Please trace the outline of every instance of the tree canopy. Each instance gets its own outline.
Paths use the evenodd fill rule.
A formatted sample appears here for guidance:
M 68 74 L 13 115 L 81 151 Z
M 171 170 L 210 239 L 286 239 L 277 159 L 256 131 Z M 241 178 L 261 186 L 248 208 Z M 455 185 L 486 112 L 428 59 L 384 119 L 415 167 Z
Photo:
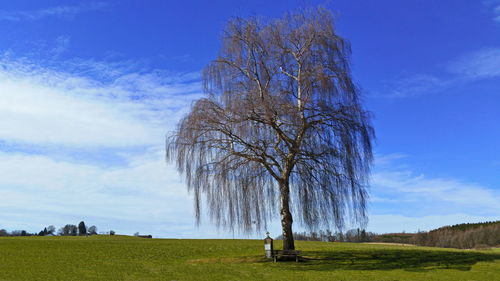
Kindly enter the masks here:
M 246 19 L 238 18 L 229 21 L 225 30 L 219 56 L 205 68 L 203 78 L 207 96 L 195 102 L 190 111 L 179 123 L 175 133 L 167 139 L 166 154 L 168 161 L 175 161 L 178 169 L 186 178 L 188 189 L 194 192 L 196 216 L 199 220 L 203 202 L 207 205 L 210 216 L 218 226 L 249 232 L 267 227 L 268 222 L 279 213 L 281 218 L 285 249 L 293 249 L 292 215 L 302 224 L 312 229 L 319 227 L 343 227 L 346 216 L 360 223 L 365 223 L 368 177 L 372 160 L 372 142 L 374 135 L 369 113 L 363 109 L 358 89 L 352 81 L 349 63 L 350 45 L 336 33 L 332 14 L 328 10 L 317 8 L 288 14 L 282 18 L 269 20 L 257 18 Z

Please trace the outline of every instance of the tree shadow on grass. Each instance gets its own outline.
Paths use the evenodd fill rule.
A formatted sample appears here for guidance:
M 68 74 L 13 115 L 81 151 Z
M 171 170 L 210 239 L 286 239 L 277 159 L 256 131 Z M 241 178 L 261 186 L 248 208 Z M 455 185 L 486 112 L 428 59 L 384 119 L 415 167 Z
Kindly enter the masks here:
M 490 254 L 470 251 L 466 252 L 439 250 L 435 250 L 373 249 L 368 250 L 356 250 L 354 251 L 344 250 L 305 252 L 303 262 L 294 267 L 295 270 L 384 270 L 402 269 L 409 271 L 425 271 L 437 269 L 451 269 L 469 271 L 473 265 L 479 262 L 488 261 L 492 262 L 496 260 L 500 259 L 500 254 Z

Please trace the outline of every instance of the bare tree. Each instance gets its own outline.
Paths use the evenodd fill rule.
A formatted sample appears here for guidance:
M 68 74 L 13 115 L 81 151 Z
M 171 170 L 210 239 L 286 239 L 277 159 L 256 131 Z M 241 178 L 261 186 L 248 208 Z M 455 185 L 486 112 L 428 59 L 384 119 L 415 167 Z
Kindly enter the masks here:
M 68 224 L 63 227 L 59 229 L 58 234 L 62 236 L 76 236 L 78 231 L 78 227 L 76 225 Z
M 97 227 L 93 225 L 94 226 L 90 226 L 88 229 L 89 236 L 90 235 L 97 235 Z
M 50 225 L 46 228 L 47 230 L 47 234 L 56 234 L 56 230 L 55 226 L 51 225 Z
M 362 107 L 358 90 L 351 78 L 349 64 L 350 48 L 348 43 L 336 34 L 332 14 L 326 10 L 319 8 L 289 14 L 280 19 L 268 20 L 235 18 L 227 24 L 219 57 L 206 67 L 203 78 L 207 97 L 196 101 L 188 115 L 179 122 L 176 132 L 167 138 L 166 153 L 167 161 L 175 161 L 180 173 L 185 175 L 188 189 L 194 193 L 196 215 L 199 222 L 202 203 L 207 203 L 211 219 L 219 226 L 231 229 L 238 227 L 245 232 L 264 229 L 279 209 L 285 249 L 294 249 L 292 226 L 292 214 L 304 225 L 312 229 L 322 226 L 343 226 L 346 216 L 361 224 L 366 223 L 366 206 L 368 177 L 372 160 L 372 140 L 374 136 L 369 114 Z

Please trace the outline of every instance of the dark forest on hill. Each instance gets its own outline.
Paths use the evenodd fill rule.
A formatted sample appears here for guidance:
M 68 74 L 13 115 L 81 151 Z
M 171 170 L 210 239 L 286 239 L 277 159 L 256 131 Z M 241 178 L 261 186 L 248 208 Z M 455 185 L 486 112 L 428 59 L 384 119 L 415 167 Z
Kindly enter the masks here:
M 413 244 L 424 246 L 467 249 L 474 248 L 485 248 L 499 246 L 500 244 L 500 221 L 494 222 L 460 224 L 442 227 L 428 232 L 420 232 L 414 235 L 410 241 Z

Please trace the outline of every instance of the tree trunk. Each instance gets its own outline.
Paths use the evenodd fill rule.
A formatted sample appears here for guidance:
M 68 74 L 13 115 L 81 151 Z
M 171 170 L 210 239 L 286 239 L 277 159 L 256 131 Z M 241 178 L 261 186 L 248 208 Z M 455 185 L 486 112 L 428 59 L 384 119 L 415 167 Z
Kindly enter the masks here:
M 289 185 L 288 181 L 280 182 L 280 195 L 281 207 L 280 211 L 281 219 L 282 230 L 283 240 L 283 250 L 293 250 L 295 249 L 292 229 L 292 225 L 293 221 L 289 206 Z

